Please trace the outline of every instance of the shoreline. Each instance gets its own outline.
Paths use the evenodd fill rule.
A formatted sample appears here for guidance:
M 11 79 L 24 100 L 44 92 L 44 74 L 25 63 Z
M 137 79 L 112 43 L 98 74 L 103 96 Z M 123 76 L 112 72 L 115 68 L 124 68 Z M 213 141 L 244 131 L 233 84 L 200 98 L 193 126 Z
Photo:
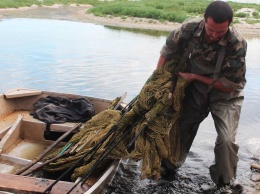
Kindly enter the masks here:
M 57 4 L 52 6 L 41 6 L 41 7 L 34 5 L 30 7 L 12 8 L 4 9 L 0 9 L 0 19 L 23 18 L 44 19 L 48 19 L 65 20 L 79 22 L 89 23 L 93 23 L 99 25 L 111 26 L 136 29 L 140 29 L 155 30 L 169 32 L 177 28 L 182 25 L 180 23 L 168 22 L 162 23 L 156 20 L 143 18 L 125 17 L 127 18 L 115 17 L 99 17 L 92 14 L 87 14 L 86 12 L 92 5 L 77 5 L 73 4 L 69 5 L 59 5 Z M 241 24 L 236 24 L 232 25 L 244 36 L 247 37 L 260 37 L 260 23 L 256 24 Z

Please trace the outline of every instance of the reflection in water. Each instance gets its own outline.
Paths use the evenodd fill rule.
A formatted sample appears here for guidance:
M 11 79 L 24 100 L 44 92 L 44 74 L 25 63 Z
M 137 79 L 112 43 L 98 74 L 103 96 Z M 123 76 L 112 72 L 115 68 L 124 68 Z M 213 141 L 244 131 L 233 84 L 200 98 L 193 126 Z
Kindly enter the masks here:
M 128 28 L 121 27 L 109 26 L 105 26 L 106 28 L 114 30 L 129 32 L 131 32 L 135 34 L 140 34 L 149 35 L 155 37 L 166 36 L 170 33 L 166 31 L 160 31 L 150 30 L 144 29 Z
M 0 41 L 2 49 L 0 54 L 1 62 L 0 66 L 3 71 L 0 72 L 0 79 L 2 86 L 0 90 L 5 91 L 14 87 L 23 87 L 64 92 L 76 93 L 112 99 L 128 91 L 129 96 L 126 100 L 130 100 L 139 93 L 140 88 L 152 72 L 156 65 L 160 47 L 164 41 L 164 37 L 150 37 L 143 34 L 136 34 L 133 40 L 133 33 L 129 32 L 109 29 L 102 26 L 91 24 L 64 21 L 42 20 L 15 19 L 1 21 L 1 37 Z
M 27 19 L 10 19 L 0 21 L 0 42 L 1 48 L 0 57 L 1 61 L 0 66 L 0 93 L 15 88 L 27 88 L 79 94 L 111 99 L 128 92 L 127 102 L 137 95 L 145 82 L 155 68 L 161 47 L 164 43 L 167 33 L 150 34 L 150 30 L 144 33 L 108 27 L 91 24 L 63 21 Z M 178 179 L 174 182 L 165 182 L 153 183 L 139 180 L 139 172 L 132 167 L 127 169 L 122 168 L 108 192 L 115 193 L 201 193 L 202 189 L 212 186 L 208 169 L 214 159 L 213 151 L 216 134 L 211 116 L 202 123 L 186 162 L 178 173 Z M 244 186 L 246 193 L 254 193 L 254 182 L 250 180 L 251 173 L 250 164 L 260 157 L 260 143 L 259 120 L 260 108 L 259 104 L 260 86 L 260 70 L 258 66 L 258 54 L 260 42 L 260 38 L 249 38 L 248 42 L 247 65 L 247 83 L 245 91 L 245 99 L 238 131 L 237 140 L 240 146 L 239 154 L 238 179 Z M 129 171 L 134 170 L 133 174 Z

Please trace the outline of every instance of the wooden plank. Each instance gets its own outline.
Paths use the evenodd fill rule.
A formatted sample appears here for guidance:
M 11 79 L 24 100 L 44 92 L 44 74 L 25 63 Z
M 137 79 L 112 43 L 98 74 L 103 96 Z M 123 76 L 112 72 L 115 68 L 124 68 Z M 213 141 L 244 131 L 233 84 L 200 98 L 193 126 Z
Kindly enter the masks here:
M 10 126 L 5 128 L 1 130 L 0 131 L 0 141 L 2 139 L 9 130 L 11 127 L 12 126 Z
M 2 191 L 6 191 L 10 192 L 27 194 L 31 193 L 38 194 L 43 193 L 45 190 L 54 180 L 52 180 L 41 178 L 29 177 L 16 175 L 0 173 L 0 190 Z M 59 181 L 52 189 L 53 190 L 49 193 L 52 194 L 64 194 L 66 193 L 73 187 L 74 183 L 72 182 Z M 79 184 L 71 193 L 72 194 L 76 194 L 83 193 L 90 188 L 86 185 L 85 184 L 82 188 Z
M 0 117 L 0 133 L 5 133 L 5 131 L 11 128 L 11 127 L 19 116 L 19 115 L 23 115 L 23 120 L 37 121 L 39 122 L 39 120 L 35 119 L 31 116 L 29 111 L 22 110 L 24 111 L 14 111 L 10 112 L 2 117 Z
M 30 96 L 39 95 L 43 92 L 38 90 L 24 89 L 14 89 L 9 91 L 8 91 L 5 93 L 4 94 L 6 98 L 14 98 L 21 97 Z
M 6 150 L 10 148 L 14 143 L 15 141 L 18 137 L 20 133 L 20 128 L 23 116 L 21 115 L 19 115 L 17 119 L 12 126 L 4 136 L 1 140 L 0 143 L 0 155 L 2 152 L 6 152 Z

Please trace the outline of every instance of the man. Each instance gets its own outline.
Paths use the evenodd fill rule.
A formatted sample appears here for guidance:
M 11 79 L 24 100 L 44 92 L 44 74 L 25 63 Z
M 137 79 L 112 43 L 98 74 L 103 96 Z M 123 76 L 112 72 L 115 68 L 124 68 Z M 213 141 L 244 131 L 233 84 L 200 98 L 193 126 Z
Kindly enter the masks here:
M 214 150 L 215 154 L 215 163 L 210 168 L 210 174 L 213 181 L 217 186 L 217 193 L 232 193 L 230 185 L 235 177 L 238 159 L 238 146 L 235 140 L 243 98 L 243 89 L 246 83 L 245 75 L 246 69 L 245 63 L 246 49 L 246 42 L 237 31 L 230 26 L 233 18 L 233 13 L 231 7 L 226 2 L 218 1 L 214 1 L 208 5 L 205 11 L 203 20 L 197 21 L 194 20 L 184 23 L 181 28 L 175 30 L 170 33 L 161 51 L 161 55 L 158 61 L 157 68 L 161 67 L 166 63 L 171 60 L 181 59 L 186 51 L 190 49 L 185 63 L 186 67 L 182 72 L 178 72 L 178 75 L 184 77 L 190 83 L 185 90 L 185 97 L 183 101 L 183 111 L 180 118 L 181 148 L 181 153 L 177 162 L 173 165 L 175 169 L 182 165 L 186 158 L 201 122 L 211 113 L 217 133 L 217 137 Z

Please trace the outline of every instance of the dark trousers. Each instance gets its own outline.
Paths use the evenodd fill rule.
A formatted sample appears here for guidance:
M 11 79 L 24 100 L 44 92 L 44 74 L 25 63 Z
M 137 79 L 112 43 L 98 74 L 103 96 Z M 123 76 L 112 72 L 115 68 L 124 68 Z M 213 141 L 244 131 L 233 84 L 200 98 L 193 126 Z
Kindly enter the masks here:
M 180 139 L 181 153 L 178 162 L 175 166 L 179 167 L 184 163 L 193 141 L 197 133 L 200 123 L 207 117 L 210 111 L 213 118 L 217 135 L 214 152 L 215 152 L 215 163 L 210 168 L 210 174 L 213 181 L 217 184 L 223 184 L 230 183 L 231 179 L 235 177 L 238 158 L 237 154 L 238 152 L 238 146 L 235 141 L 241 108 L 243 100 L 243 96 L 233 98 L 229 98 L 228 95 L 219 93 L 218 91 L 213 91 L 207 94 L 207 86 L 198 82 L 194 82 L 187 87 L 185 93 L 185 97 L 183 101 L 183 111 L 179 121 L 180 131 Z

